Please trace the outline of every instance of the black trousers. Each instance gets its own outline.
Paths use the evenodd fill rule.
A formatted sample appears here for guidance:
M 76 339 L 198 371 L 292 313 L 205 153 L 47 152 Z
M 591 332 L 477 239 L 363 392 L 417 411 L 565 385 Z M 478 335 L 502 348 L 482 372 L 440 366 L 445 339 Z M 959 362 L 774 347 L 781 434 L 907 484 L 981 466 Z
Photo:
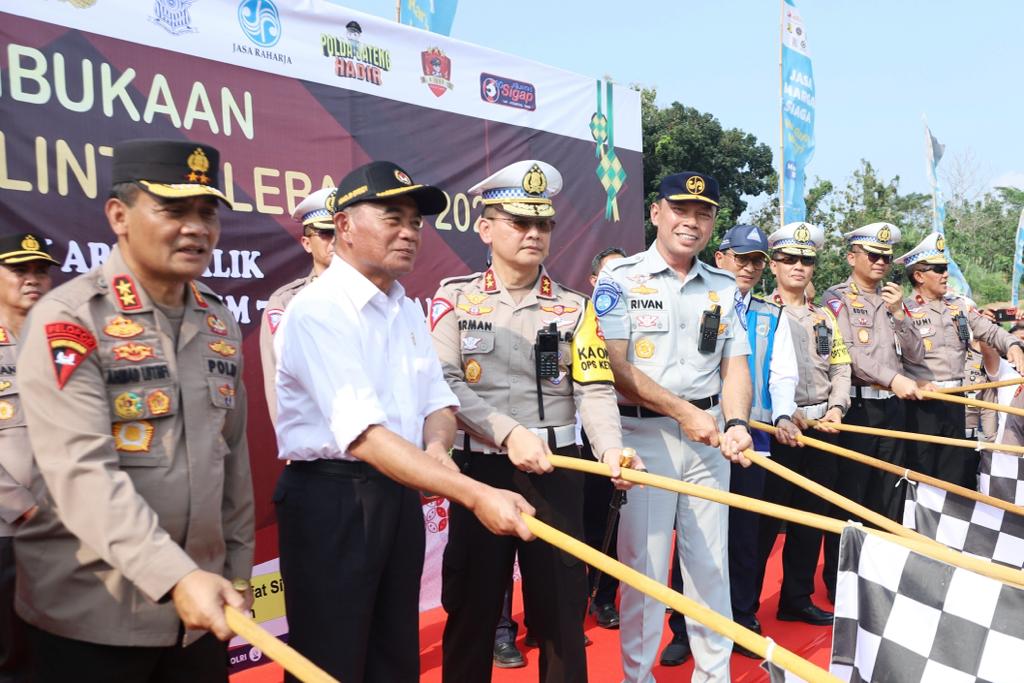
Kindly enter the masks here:
M 814 589 L 814 577 L 824 533 L 820 530 L 794 523 L 786 523 L 786 533 L 782 556 L 783 579 L 778 608 L 784 610 L 799 610 L 810 605 Z M 773 459 L 780 464 L 830 489 L 835 489 L 838 468 L 837 456 L 811 447 L 796 448 L 773 442 L 772 449 Z M 765 500 L 817 514 L 829 514 L 831 505 L 828 501 L 771 473 L 766 473 Z M 763 584 L 766 565 L 781 525 L 778 519 L 766 515 L 761 518 L 758 543 L 759 563 L 756 574 L 758 588 Z M 835 444 L 837 435 L 815 432 L 808 435 L 820 440 Z M 760 606 L 759 599 L 751 606 L 755 613 Z M 826 579 L 826 585 L 834 585 L 836 576 L 833 572 L 830 583 Z
M 758 575 L 759 549 L 759 529 L 765 522 L 762 515 L 735 507 L 729 507 L 729 552 L 730 590 L 734 621 L 748 627 L 753 626 L 761 589 L 761 579 Z M 758 499 L 763 499 L 766 479 L 766 470 L 756 464 L 746 468 L 734 463 L 731 467 L 730 482 L 730 492 Z M 779 444 L 773 441 L 769 446 L 773 457 Z M 768 444 L 755 444 L 755 448 L 763 451 L 768 450 Z
M 286 586 L 285 597 L 289 628 L 289 644 L 336 678 L 347 683 L 416 683 L 419 679 L 419 592 L 425 545 L 424 526 L 419 494 L 389 479 L 365 463 L 344 463 L 340 461 L 317 461 L 313 463 L 294 462 L 283 470 L 273 497 L 279 526 L 280 569 Z
M 896 475 L 841 457 L 838 461 L 836 487 L 837 492 L 897 522 L 902 521 L 905 486 Z M 843 423 L 895 430 L 906 431 L 906 402 L 894 396 L 887 399 L 869 399 L 853 398 Z M 839 446 L 881 459 L 901 467 L 907 467 L 904 441 L 900 440 L 846 432 L 841 432 L 838 439 Z M 825 540 L 825 581 L 828 588 L 834 591 L 838 554 L 839 535 L 827 534 Z M 862 521 L 854 515 L 834 505 L 831 516 L 845 520 L 853 518 Z
M 15 566 L 13 546 L 13 537 L 0 537 L 0 683 L 23 683 L 29 681 L 28 649 L 25 631 L 25 624 L 14 614 L 15 578 Z
M 540 650 L 540 682 L 545 683 L 579 683 L 587 681 L 583 626 L 587 580 L 582 562 L 542 541 L 522 542 L 517 537 L 492 535 L 467 509 L 453 503 L 450 512 L 449 540 L 444 554 L 442 603 L 448 614 L 443 637 L 443 682 L 448 683 L 485 683 L 491 681 L 494 632 L 515 558 L 518 551 L 525 611 L 529 616 L 529 630 L 537 639 Z M 455 452 L 454 458 L 466 474 L 488 485 L 520 492 L 537 510 L 537 518 L 575 537 L 582 538 L 582 474 L 561 469 L 545 475 L 527 474 L 516 469 L 505 455 Z M 578 456 L 576 446 L 556 451 L 563 455 Z
M 615 490 L 609 478 L 591 475 L 584 477 L 583 499 L 584 503 L 584 540 L 590 546 L 600 551 L 605 550 L 602 546 L 608 523 L 610 503 Z M 594 594 L 593 605 L 614 604 L 619 584 L 618 580 L 604 573 L 600 577 L 596 593 L 594 591 L 594 581 L 597 571 L 588 566 L 588 578 L 589 594 Z M 610 538 L 610 544 L 606 553 L 611 557 L 617 559 L 617 542 L 618 518 L 616 514 Z M 584 458 L 594 458 L 589 441 L 584 431 L 582 454 Z
M 972 490 L 977 490 L 977 475 L 980 458 L 980 452 L 968 448 L 911 441 L 907 443 L 909 468 L 923 474 L 929 475 Z M 943 401 L 927 400 L 908 402 L 906 407 L 908 431 L 924 434 L 964 439 L 966 417 L 964 406 Z
M 32 682 L 37 683 L 108 683 L 114 681 L 121 683 L 227 683 L 227 644 L 208 634 L 186 647 L 136 647 L 103 645 L 58 636 L 29 625 L 27 629 L 32 665 Z

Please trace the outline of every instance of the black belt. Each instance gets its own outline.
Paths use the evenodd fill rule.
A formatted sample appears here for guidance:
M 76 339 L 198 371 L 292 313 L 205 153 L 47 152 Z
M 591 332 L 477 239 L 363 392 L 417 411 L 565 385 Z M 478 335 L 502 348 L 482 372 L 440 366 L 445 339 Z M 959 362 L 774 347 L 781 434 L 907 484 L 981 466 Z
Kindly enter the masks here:
M 626 417 L 647 418 L 668 417 L 660 413 L 641 406 L 631 405 L 618 405 L 620 415 Z M 699 399 L 687 401 L 700 410 L 706 410 L 719 404 L 719 396 L 715 395 Z
M 366 477 L 384 476 L 376 469 L 364 461 L 357 461 L 334 459 L 318 459 L 313 461 L 292 460 L 287 467 L 296 471 L 330 475 L 339 475 L 349 477 L 361 476 Z

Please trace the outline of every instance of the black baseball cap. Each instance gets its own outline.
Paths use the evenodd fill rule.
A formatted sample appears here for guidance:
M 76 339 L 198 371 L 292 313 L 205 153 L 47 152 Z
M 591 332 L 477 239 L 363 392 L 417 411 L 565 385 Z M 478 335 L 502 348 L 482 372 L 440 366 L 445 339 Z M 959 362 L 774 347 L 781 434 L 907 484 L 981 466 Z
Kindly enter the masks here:
M 136 183 L 149 193 L 158 197 L 171 199 L 198 196 L 212 196 L 222 201 L 230 208 L 231 204 L 219 186 L 219 151 L 210 145 L 186 141 L 159 139 L 135 139 L 116 144 L 113 153 L 112 184 Z
M 414 183 L 410 176 L 395 163 L 388 161 L 374 161 L 357 168 L 346 175 L 339 184 L 336 193 L 327 200 L 327 209 L 334 213 L 360 202 L 382 200 L 397 196 L 408 196 L 414 199 L 422 215 L 436 215 L 445 209 L 448 200 L 443 191 L 432 186 Z
M 14 233 L 0 236 L 0 264 L 11 265 L 35 261 L 45 261 L 56 265 L 60 264 L 50 254 L 45 239 L 33 233 Z
M 719 207 L 719 186 L 717 180 L 709 175 L 691 171 L 685 171 L 680 173 L 670 175 L 663 178 L 659 186 L 658 199 L 667 199 L 671 201 L 688 201 L 693 200 L 706 202 Z

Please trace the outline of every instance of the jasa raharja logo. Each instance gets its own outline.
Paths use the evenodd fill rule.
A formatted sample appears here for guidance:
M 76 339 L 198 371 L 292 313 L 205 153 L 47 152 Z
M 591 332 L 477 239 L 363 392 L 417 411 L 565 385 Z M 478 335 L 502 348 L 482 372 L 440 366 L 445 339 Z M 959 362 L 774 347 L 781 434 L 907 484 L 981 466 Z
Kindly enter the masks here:
M 290 56 L 269 49 L 278 43 L 282 34 L 282 24 L 277 7 L 272 0 L 241 0 L 237 12 L 239 25 L 243 33 L 255 47 L 249 45 L 233 43 L 233 52 L 289 64 L 293 63 Z
M 351 78 L 368 82 L 378 86 L 383 84 L 383 73 L 391 70 L 391 59 L 389 50 L 362 42 L 362 28 L 357 21 L 350 21 L 346 26 L 346 35 L 342 37 L 325 33 L 321 35 L 321 42 L 323 55 L 334 59 L 335 75 L 341 78 Z

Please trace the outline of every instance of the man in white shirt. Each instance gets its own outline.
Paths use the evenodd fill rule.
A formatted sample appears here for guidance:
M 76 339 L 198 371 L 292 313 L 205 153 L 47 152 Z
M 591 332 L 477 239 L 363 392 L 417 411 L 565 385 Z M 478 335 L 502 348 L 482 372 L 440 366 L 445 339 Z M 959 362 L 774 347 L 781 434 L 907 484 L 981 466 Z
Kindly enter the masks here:
M 279 525 L 281 569 L 285 582 L 290 644 L 340 680 L 399 683 L 419 680 L 418 597 L 424 550 L 423 518 L 417 488 L 443 495 L 473 511 L 491 532 L 532 538 L 519 513 L 535 511 L 520 495 L 484 485 L 459 473 L 448 453 L 454 439 L 457 399 L 446 384 L 422 314 L 396 280 L 412 270 L 421 240 L 422 216 L 438 214 L 447 203 L 442 191 L 415 183 L 398 165 L 380 160 L 350 171 L 326 206 L 334 212 L 335 256 L 326 271 L 293 299 L 280 324 L 288 333 L 276 335 L 279 458 L 289 460 L 274 494 Z

